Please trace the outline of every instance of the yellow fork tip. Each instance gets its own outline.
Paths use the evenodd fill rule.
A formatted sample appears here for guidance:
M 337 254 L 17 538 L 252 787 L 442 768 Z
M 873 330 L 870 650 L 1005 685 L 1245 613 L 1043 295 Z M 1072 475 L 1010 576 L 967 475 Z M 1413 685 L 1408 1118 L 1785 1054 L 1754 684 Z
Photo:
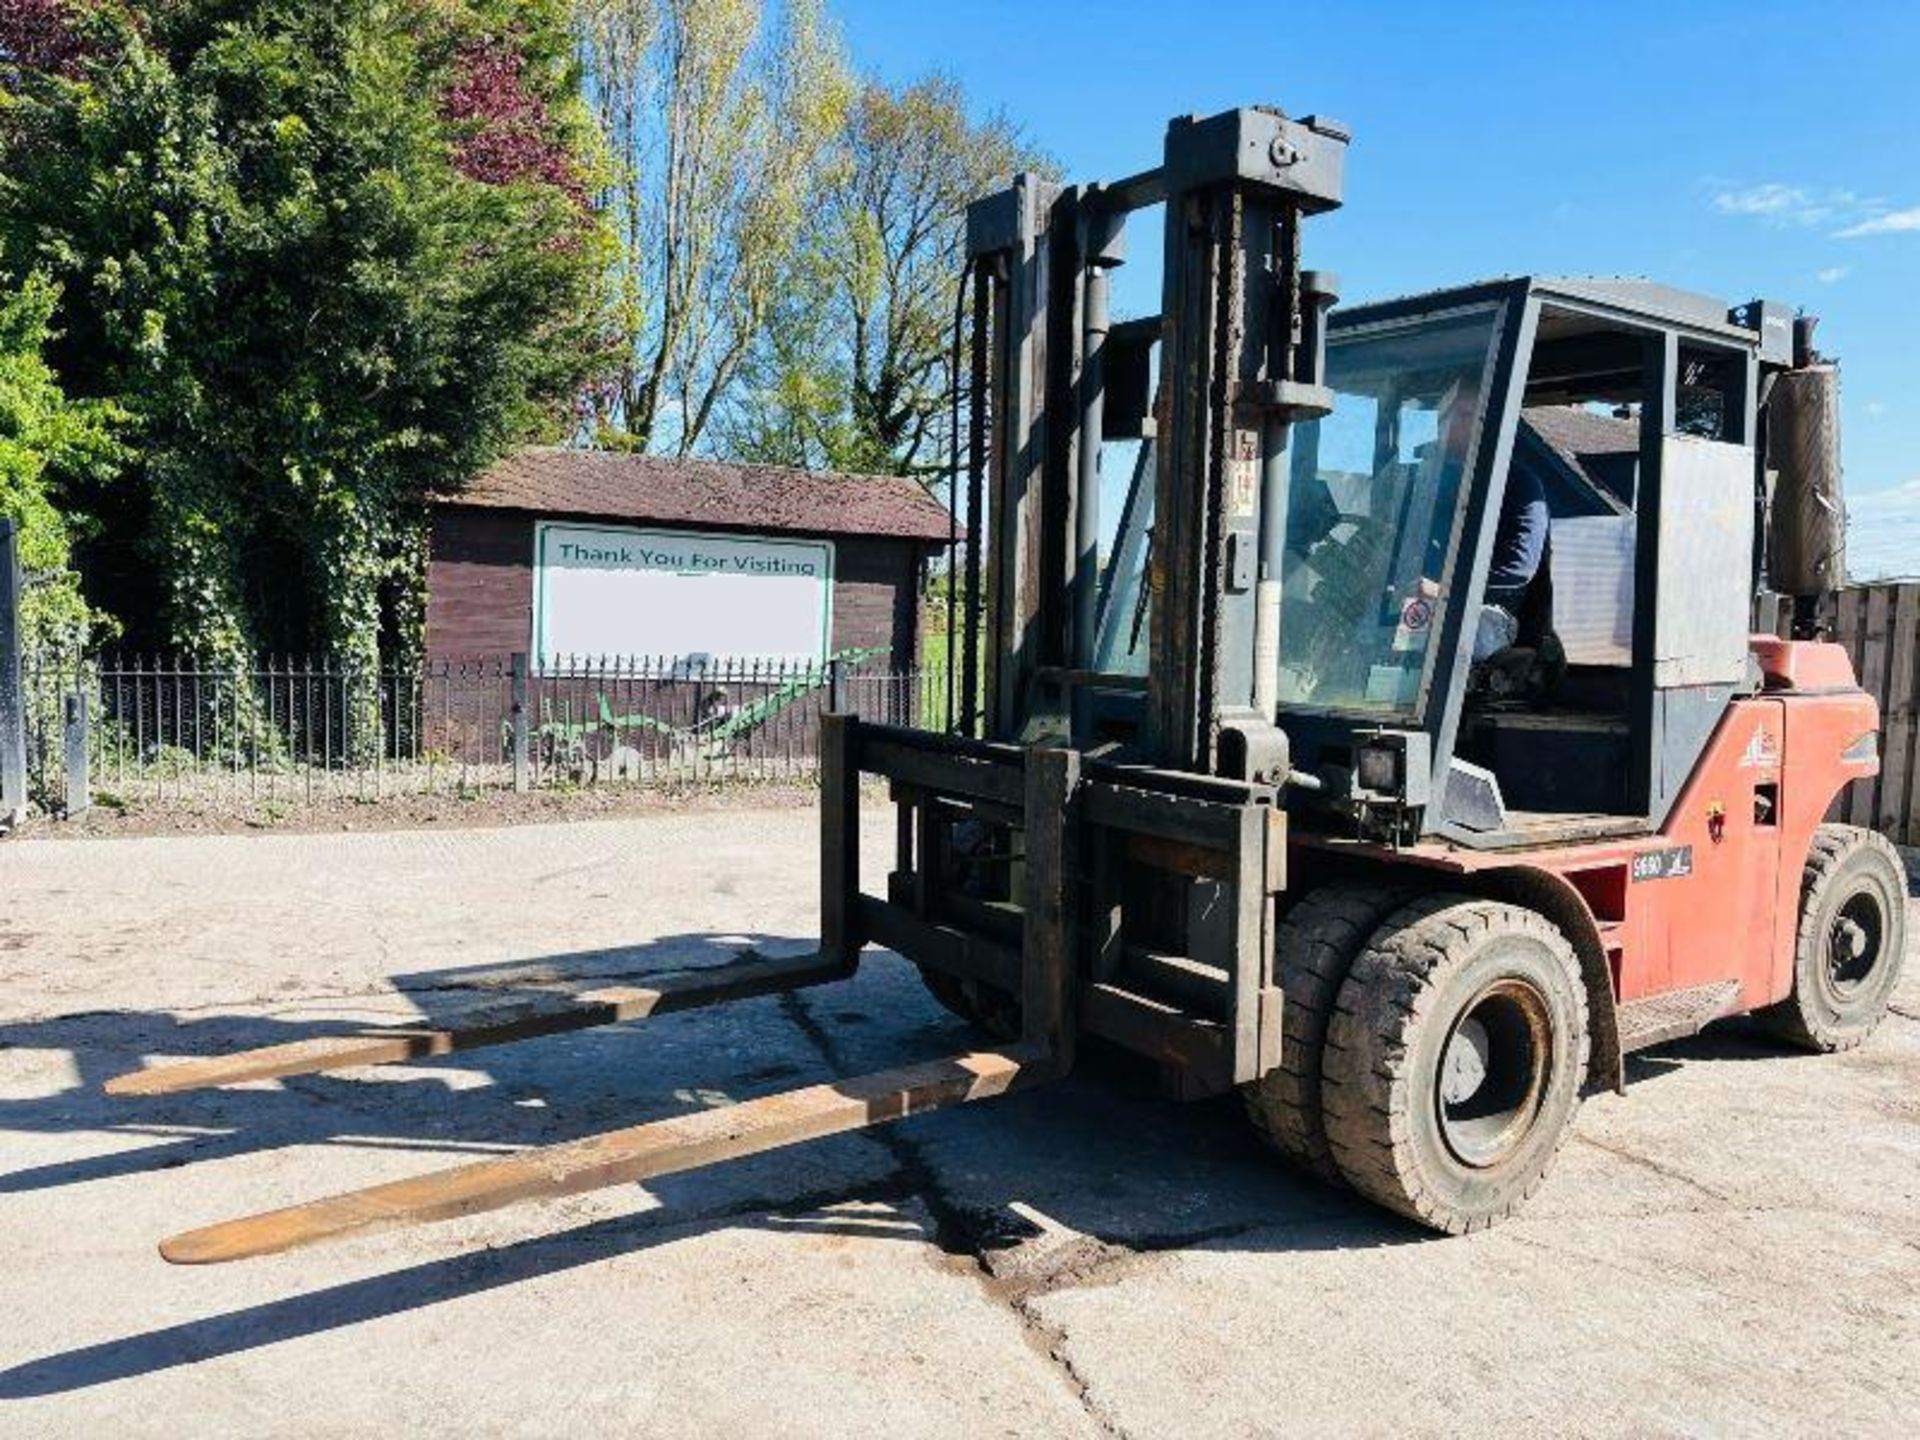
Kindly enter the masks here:
M 221 1263 L 246 1257 L 247 1252 L 220 1243 L 216 1232 L 220 1227 L 210 1229 L 184 1232 L 161 1241 L 157 1248 L 162 1259 L 172 1265 L 199 1265 Z

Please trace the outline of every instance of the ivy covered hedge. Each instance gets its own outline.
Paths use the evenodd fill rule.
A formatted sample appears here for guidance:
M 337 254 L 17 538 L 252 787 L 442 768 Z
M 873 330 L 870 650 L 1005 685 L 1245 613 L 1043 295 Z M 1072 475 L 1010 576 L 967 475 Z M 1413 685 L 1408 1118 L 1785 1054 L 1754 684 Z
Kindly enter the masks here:
M 0 323 L 17 356 L 32 354 L 64 395 L 34 427 L 0 425 L 0 495 L 37 494 L 30 524 L 45 565 L 76 529 L 87 600 L 125 620 L 128 642 L 235 663 L 257 649 L 331 651 L 373 669 L 379 650 L 413 643 L 423 505 L 520 441 L 566 433 L 573 399 L 603 360 L 601 293 L 609 239 L 589 204 L 599 164 L 577 84 L 564 3 L 539 0 L 8 0 L 0 19 Z M 120 446 L 106 444 L 104 425 L 117 415 Z

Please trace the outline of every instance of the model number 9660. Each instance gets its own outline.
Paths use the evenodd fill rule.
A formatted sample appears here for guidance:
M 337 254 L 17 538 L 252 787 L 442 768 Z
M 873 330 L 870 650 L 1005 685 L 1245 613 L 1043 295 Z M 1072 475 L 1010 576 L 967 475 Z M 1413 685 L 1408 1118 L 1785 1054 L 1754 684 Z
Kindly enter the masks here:
M 1631 879 L 1636 882 L 1682 877 L 1692 874 L 1692 846 L 1683 846 L 1641 853 L 1634 856 L 1631 863 Z

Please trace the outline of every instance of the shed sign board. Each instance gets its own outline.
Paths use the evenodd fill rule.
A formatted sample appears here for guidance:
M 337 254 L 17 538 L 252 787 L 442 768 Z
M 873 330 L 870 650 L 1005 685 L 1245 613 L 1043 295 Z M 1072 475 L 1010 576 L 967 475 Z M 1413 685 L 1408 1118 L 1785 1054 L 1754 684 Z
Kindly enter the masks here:
M 662 656 L 677 660 L 700 656 L 731 660 L 819 662 L 829 655 L 834 549 L 830 541 L 542 522 L 536 525 L 534 543 L 534 653 L 544 661 L 559 656 Z

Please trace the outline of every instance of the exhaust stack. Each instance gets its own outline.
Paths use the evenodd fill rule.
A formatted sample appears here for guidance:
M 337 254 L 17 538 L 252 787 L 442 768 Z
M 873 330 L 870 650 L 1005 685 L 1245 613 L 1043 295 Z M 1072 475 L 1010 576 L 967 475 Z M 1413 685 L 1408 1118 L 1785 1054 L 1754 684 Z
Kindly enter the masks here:
M 1836 363 L 1820 355 L 1812 343 L 1816 317 L 1801 316 L 1794 323 L 1793 365 L 1776 376 L 1767 407 L 1769 465 L 1778 473 L 1770 508 L 1768 578 L 1773 591 L 1804 601 L 1839 590 L 1845 583 L 1845 512 L 1839 429 L 1839 371 Z

